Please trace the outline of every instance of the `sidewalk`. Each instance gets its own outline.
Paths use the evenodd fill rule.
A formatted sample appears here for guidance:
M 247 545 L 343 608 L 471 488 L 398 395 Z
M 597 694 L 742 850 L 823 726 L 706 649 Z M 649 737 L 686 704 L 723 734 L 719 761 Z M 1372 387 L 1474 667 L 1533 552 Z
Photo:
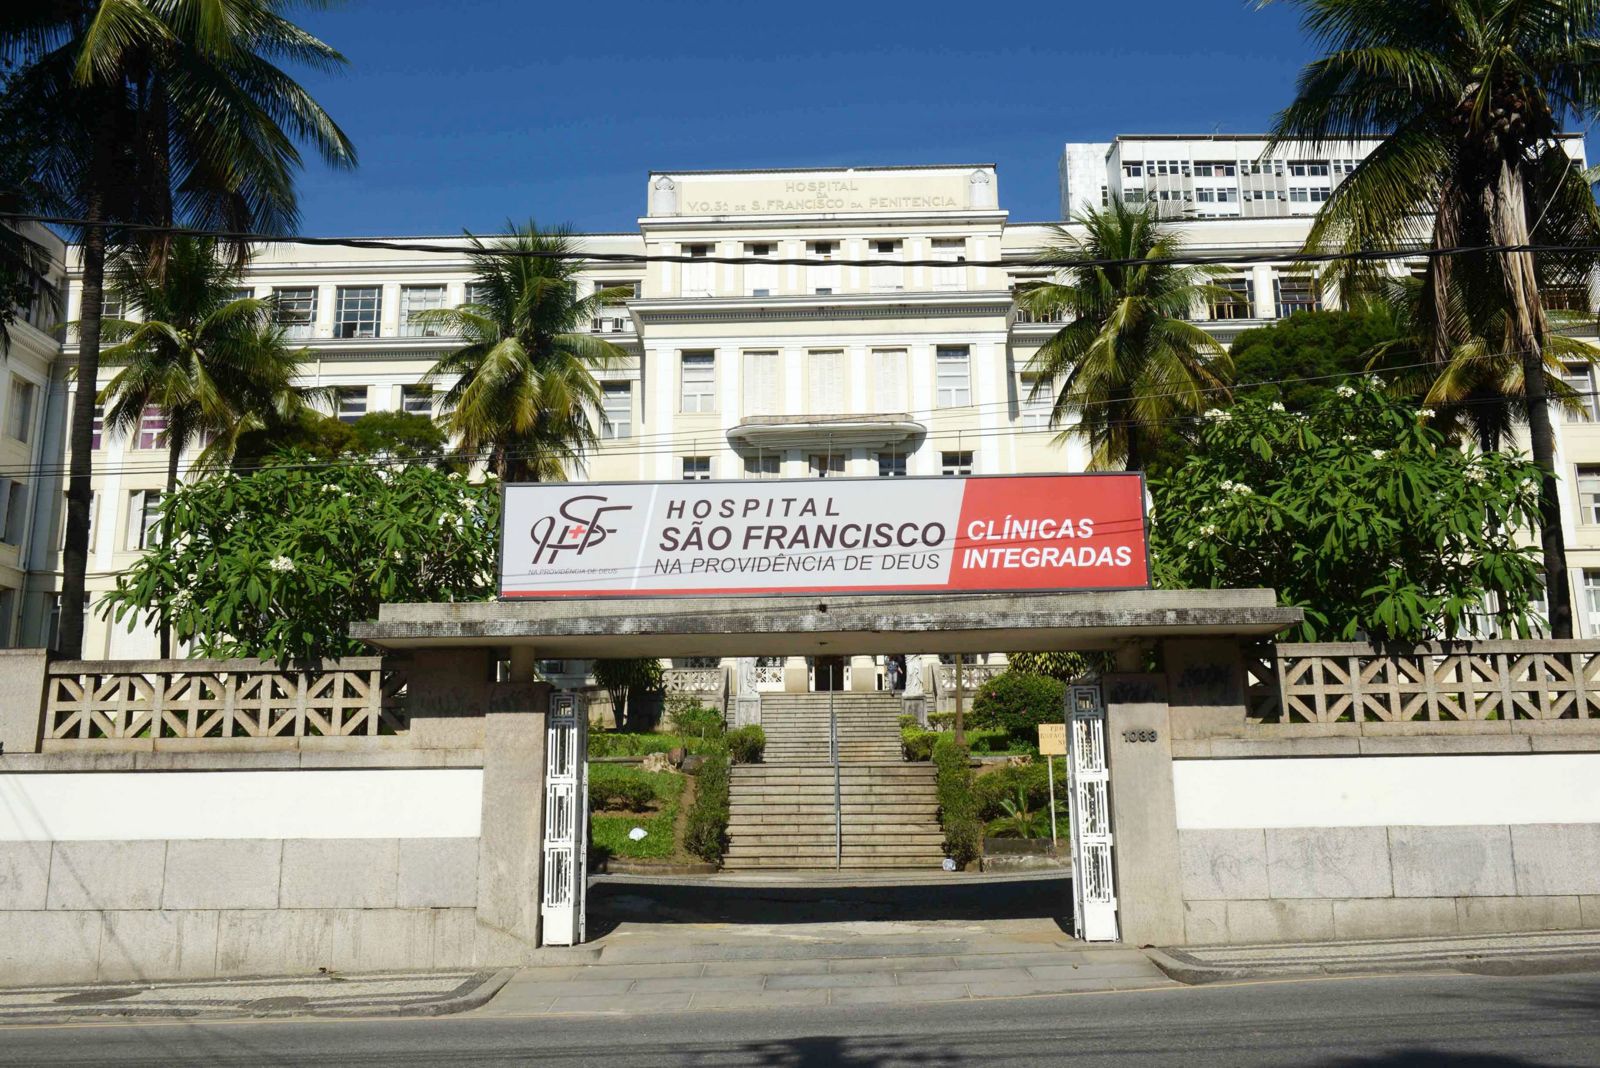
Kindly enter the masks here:
M 1152 960 L 1172 979 L 1188 984 L 1304 976 L 1450 971 L 1502 975 L 1529 975 L 1576 971 L 1600 970 L 1600 930 L 1340 942 L 1183 947 L 1146 950 Z

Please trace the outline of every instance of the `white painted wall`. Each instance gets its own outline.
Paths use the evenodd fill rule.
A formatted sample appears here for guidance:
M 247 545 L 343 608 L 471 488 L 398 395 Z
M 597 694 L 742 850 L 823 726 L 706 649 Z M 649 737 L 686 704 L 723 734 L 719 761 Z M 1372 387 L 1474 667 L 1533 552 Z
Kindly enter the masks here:
M 1180 830 L 1394 826 L 1440 826 L 1575 823 L 1600 823 L 1600 753 L 1557 754 L 1233 759 L 1176 761 L 1173 767 L 1177 822 Z
M 482 769 L 441 768 L 437 769 L 35 773 L 0 775 L 0 841 L 89 841 L 155 839 L 262 839 L 465 838 L 481 834 Z

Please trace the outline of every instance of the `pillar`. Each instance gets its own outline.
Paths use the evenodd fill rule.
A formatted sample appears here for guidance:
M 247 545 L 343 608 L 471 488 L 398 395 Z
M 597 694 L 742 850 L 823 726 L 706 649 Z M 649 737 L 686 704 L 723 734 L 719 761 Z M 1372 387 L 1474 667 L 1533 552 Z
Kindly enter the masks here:
M 43 649 L 0 650 L 0 752 L 7 754 L 40 752 L 43 727 L 43 715 L 49 653 Z
M 789 656 L 785 658 L 784 669 L 784 693 L 802 693 L 810 691 L 810 674 L 807 658 L 803 656 Z
M 877 691 L 877 667 L 875 657 L 868 655 L 854 655 L 849 658 L 851 677 L 851 691 Z
M 1215 737 L 1239 737 L 1244 730 L 1248 716 L 1245 667 L 1241 646 L 1238 639 L 1173 639 L 1162 643 L 1162 656 L 1168 692 L 1172 737 L 1176 742 Z
M 486 963 L 511 963 L 527 959 L 527 952 L 541 944 L 539 928 L 543 823 L 546 717 L 550 687 L 543 683 L 513 681 L 493 684 L 484 720 L 483 780 L 477 910 L 482 960 Z
M 1171 753 L 1171 732 L 1165 676 L 1142 673 L 1111 673 L 1102 678 L 1106 717 L 1106 736 L 1118 915 L 1121 940 L 1132 945 L 1177 945 L 1184 941 L 1183 905 Z

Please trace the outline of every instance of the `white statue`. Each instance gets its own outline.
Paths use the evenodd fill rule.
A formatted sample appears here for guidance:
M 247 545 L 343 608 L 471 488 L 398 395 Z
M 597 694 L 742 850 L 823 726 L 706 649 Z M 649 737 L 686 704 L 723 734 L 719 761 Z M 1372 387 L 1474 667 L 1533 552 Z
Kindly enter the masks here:
M 757 691 L 757 661 L 755 657 L 738 657 L 737 664 L 737 693 L 742 696 L 754 695 Z
M 906 677 L 904 691 L 905 697 L 918 697 L 925 696 L 922 665 L 923 657 L 919 654 L 907 654 L 906 659 Z

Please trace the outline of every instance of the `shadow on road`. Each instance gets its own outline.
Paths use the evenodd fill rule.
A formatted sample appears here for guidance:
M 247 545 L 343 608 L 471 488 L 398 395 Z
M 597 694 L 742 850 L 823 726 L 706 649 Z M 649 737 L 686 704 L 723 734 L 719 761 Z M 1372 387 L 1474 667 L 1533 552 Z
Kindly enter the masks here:
M 969 880 L 891 885 L 844 886 L 828 884 L 771 886 L 747 883 L 618 881 L 598 880 L 591 885 L 588 906 L 591 935 L 603 934 L 622 922 L 786 924 L 897 920 L 902 921 L 1026 919 L 1053 919 L 1070 934 L 1070 876 L 1010 881 Z

